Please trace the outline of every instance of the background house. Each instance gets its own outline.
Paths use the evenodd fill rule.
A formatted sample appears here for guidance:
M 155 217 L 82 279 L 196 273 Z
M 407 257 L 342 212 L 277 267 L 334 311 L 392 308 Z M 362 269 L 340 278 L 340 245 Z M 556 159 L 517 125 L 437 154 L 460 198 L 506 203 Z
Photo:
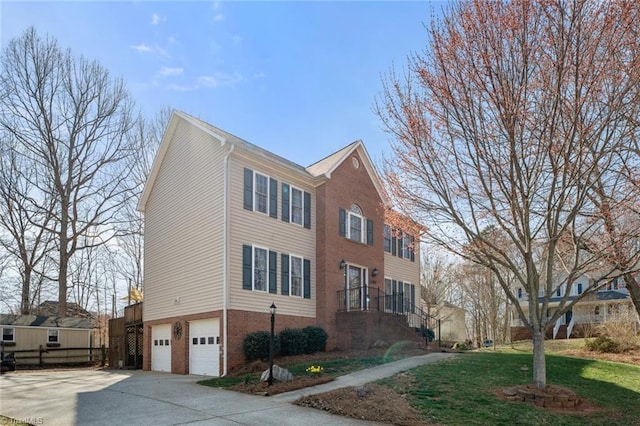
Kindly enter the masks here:
M 145 236 L 144 369 L 180 373 L 223 375 L 233 365 L 243 362 L 242 341 L 247 333 L 269 329 L 271 303 L 277 306 L 276 329 L 321 325 L 329 334 L 328 349 L 367 346 L 379 339 L 399 339 L 402 335 L 417 336 L 411 328 L 424 324 L 419 293 L 420 264 L 416 236 L 394 229 L 393 235 L 385 233 L 385 208 L 388 204 L 382 184 L 362 142 L 357 141 L 308 167 L 301 166 L 183 113 L 174 112 L 168 125 L 139 205 L 145 216 Z M 401 314 L 406 321 L 384 320 Z
M 40 349 L 48 351 L 42 356 L 47 364 L 78 363 L 91 361 L 91 354 L 89 349 L 93 344 L 93 326 L 90 320 L 85 318 L 61 318 L 49 316 L 0 314 L 1 343 L 5 353 L 14 352 L 18 365 L 38 365 L 41 360 Z
M 574 306 L 557 320 L 553 328 L 547 330 L 547 339 L 578 337 L 584 337 L 593 333 L 597 325 L 611 319 L 627 319 L 632 322 L 636 322 L 640 327 L 640 321 L 633 305 L 628 291 L 621 277 L 610 281 L 599 287 L 597 291 L 583 296 Z M 511 341 L 530 339 L 531 334 L 518 317 L 514 307 L 512 308 L 511 317 Z M 551 317 L 557 309 L 566 292 L 566 285 L 557 288 L 550 300 L 547 317 Z M 568 300 L 573 300 L 577 298 L 590 286 L 589 277 L 581 277 L 571 288 Z M 526 315 L 528 315 L 528 307 L 526 302 L 530 296 L 521 289 L 516 289 L 516 297 L 521 301 L 521 305 Z

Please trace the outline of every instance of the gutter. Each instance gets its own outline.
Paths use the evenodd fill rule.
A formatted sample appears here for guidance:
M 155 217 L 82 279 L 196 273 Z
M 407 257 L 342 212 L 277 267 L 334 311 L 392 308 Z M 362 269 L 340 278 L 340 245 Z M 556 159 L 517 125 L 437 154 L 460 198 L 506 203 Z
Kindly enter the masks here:
M 228 259 L 229 211 L 229 167 L 229 158 L 236 145 L 230 144 L 230 148 L 223 160 L 224 165 L 223 170 L 223 232 L 222 246 L 223 260 L 223 275 L 222 279 L 223 291 L 223 370 L 222 377 L 226 376 L 228 371 L 228 282 Z

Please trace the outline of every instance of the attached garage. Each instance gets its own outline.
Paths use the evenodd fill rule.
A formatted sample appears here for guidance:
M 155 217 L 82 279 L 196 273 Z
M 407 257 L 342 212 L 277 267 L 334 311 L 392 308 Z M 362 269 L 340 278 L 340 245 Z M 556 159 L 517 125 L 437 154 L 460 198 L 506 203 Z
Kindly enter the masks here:
M 171 372 L 171 325 L 169 324 L 152 326 L 151 359 L 151 370 L 154 371 Z
M 189 373 L 197 375 L 219 376 L 220 333 L 219 332 L 219 319 L 212 319 L 192 321 L 189 324 L 189 334 L 190 338 L 189 349 Z

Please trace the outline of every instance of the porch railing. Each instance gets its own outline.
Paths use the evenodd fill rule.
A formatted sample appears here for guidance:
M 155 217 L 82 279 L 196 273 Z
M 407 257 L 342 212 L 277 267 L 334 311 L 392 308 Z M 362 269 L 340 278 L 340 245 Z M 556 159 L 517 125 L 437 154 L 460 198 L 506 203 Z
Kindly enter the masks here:
M 435 317 L 429 315 L 409 297 L 400 292 L 393 294 L 386 294 L 378 288 L 374 287 L 361 287 L 345 290 L 341 290 L 337 292 L 339 311 L 374 311 L 392 314 L 396 321 L 401 322 L 417 331 L 422 333 L 423 337 L 428 337 L 428 330 L 434 331 L 437 321 Z
M 553 339 L 555 339 L 562 324 L 562 320 L 565 318 L 563 317 L 562 316 L 557 319 L 553 329 Z
M 572 316 L 567 328 L 566 338 L 569 339 L 574 327 L 576 322 L 575 320 L 575 316 Z

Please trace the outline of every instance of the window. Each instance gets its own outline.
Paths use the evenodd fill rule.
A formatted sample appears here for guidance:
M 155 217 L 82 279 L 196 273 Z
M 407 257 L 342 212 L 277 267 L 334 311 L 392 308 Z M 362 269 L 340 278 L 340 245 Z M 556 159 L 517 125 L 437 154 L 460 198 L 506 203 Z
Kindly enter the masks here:
M 244 181 L 243 204 L 244 209 L 252 211 L 258 211 L 262 213 L 267 214 L 271 217 L 277 218 L 278 198 L 278 184 L 277 180 L 270 178 L 245 167 L 244 172 Z
M 391 253 L 391 245 L 392 241 L 391 236 L 391 227 L 385 223 L 384 228 L 384 251 L 388 253 Z
M 47 343 L 59 343 L 59 330 L 57 329 L 48 329 L 47 332 Z
M 268 178 L 265 176 L 255 172 L 255 187 L 254 210 L 267 214 L 268 199 L 269 195 L 268 188 Z
M 600 308 L 601 307 L 597 306 L 594 309 L 594 313 L 595 315 L 599 315 L 600 313 Z
M 246 290 L 267 291 L 273 294 L 277 294 L 277 253 L 266 248 L 258 247 L 250 245 L 243 245 L 242 250 L 242 288 Z
M 559 297 L 561 296 L 561 289 L 559 286 L 556 291 L 556 296 Z
M 577 286 L 577 292 L 578 294 L 582 294 L 583 290 L 583 286 L 582 283 L 578 283 Z
M 267 291 L 267 250 L 262 248 L 254 247 L 253 277 L 253 290 Z
M 522 298 L 523 291 L 522 288 L 518 288 L 517 291 L 517 298 L 520 299 Z
M 363 234 L 362 230 L 363 226 L 362 224 L 363 220 L 362 213 L 361 209 L 356 205 L 352 205 L 348 214 L 348 233 L 347 237 L 352 240 L 360 242 L 363 242 Z
M 384 305 L 387 312 L 391 312 L 393 311 L 394 301 L 393 296 L 394 298 L 394 290 L 392 286 L 392 280 L 388 278 L 385 278 L 385 301 Z
M 349 211 L 339 207 L 339 222 L 338 231 L 340 236 L 345 237 L 353 241 L 370 245 L 374 245 L 374 237 L 375 231 L 373 219 L 366 219 L 366 223 L 361 208 L 355 204 L 351 206 Z
M 291 192 L 291 222 L 301 225 L 303 224 L 303 192 L 300 190 L 292 187 Z
M 303 259 L 299 257 L 290 256 L 291 268 L 290 282 L 291 288 L 291 295 L 301 297 L 303 296 Z
M 281 189 L 282 193 L 282 221 L 287 222 L 295 223 L 300 225 L 307 229 L 311 229 L 311 193 L 292 187 L 286 183 L 282 183 Z
M 2 330 L 2 341 L 5 342 L 14 342 L 15 336 L 14 331 L 15 333 L 15 329 L 12 327 L 3 327 Z
M 403 234 L 403 250 L 402 257 L 406 259 L 410 259 L 411 257 L 411 252 L 412 248 L 411 239 L 409 235 L 405 234 Z
M 281 255 L 281 294 L 287 296 L 295 296 L 307 299 L 311 299 L 311 260 L 283 253 Z

